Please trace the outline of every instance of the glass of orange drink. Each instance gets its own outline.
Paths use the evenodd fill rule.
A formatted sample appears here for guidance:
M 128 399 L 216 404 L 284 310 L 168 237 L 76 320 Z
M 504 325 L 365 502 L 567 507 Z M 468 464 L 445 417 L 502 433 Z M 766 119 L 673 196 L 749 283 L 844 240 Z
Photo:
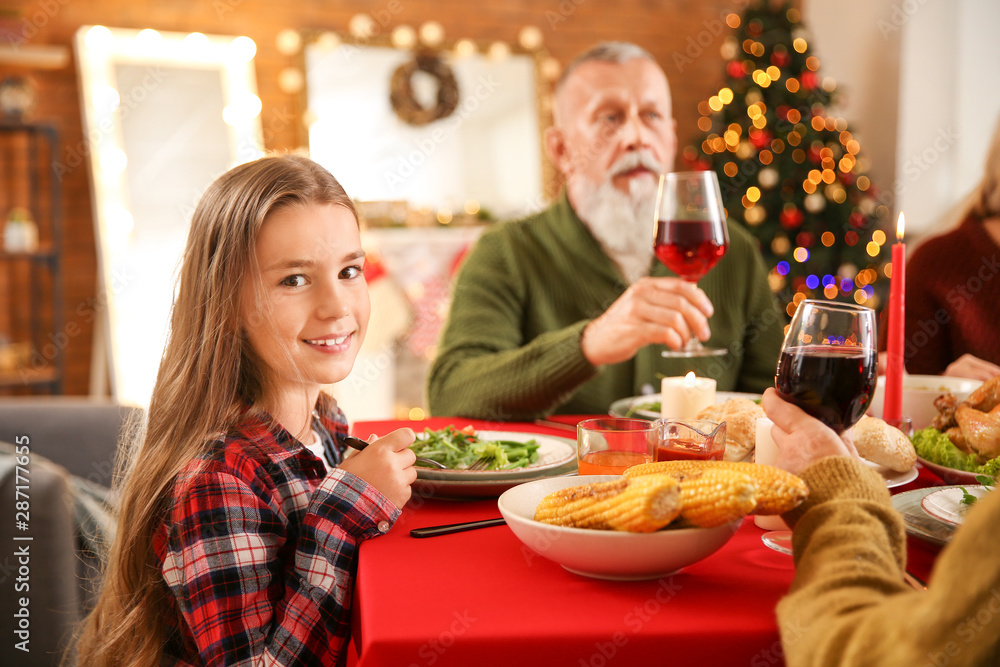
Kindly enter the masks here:
M 578 475 L 619 475 L 628 467 L 652 461 L 659 442 L 660 430 L 657 423 L 642 419 L 630 418 L 601 417 L 581 421 L 577 427 L 578 457 Z

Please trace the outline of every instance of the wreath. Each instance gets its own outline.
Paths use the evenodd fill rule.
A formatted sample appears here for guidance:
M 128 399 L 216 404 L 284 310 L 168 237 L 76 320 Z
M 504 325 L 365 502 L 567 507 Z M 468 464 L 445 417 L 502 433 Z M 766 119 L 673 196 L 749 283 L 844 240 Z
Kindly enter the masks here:
M 459 99 L 458 83 L 451 67 L 434 54 L 418 53 L 413 59 L 399 66 L 392 75 L 390 87 L 390 101 L 395 112 L 399 118 L 410 125 L 421 126 L 450 116 L 457 107 Z M 435 107 L 425 108 L 415 97 L 411 81 L 416 71 L 422 71 L 432 76 L 437 81 L 438 87 Z

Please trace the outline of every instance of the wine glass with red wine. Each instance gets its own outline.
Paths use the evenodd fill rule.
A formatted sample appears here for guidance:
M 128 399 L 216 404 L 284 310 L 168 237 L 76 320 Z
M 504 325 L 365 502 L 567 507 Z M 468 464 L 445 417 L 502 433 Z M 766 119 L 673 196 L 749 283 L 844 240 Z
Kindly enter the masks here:
M 788 329 L 780 352 L 775 381 L 776 390 L 781 398 L 796 405 L 840 434 L 849 429 L 863 416 L 871 403 L 876 385 L 877 358 L 874 310 L 869 308 L 836 302 L 806 299 L 800 303 Z M 790 554 L 790 531 L 771 531 L 761 536 L 765 544 L 775 550 Z
M 777 367 L 775 386 L 781 398 L 796 405 L 840 434 L 849 429 L 863 416 L 871 403 L 876 385 L 877 359 L 874 311 L 870 308 L 836 302 L 806 299 L 799 304 L 783 342 Z
M 661 175 L 657 198 L 654 246 L 655 255 L 664 265 L 684 280 L 695 284 L 715 265 L 728 249 L 729 241 L 726 219 L 717 175 L 712 171 L 666 173 Z M 724 348 L 708 348 L 692 335 L 684 347 L 678 350 L 664 350 L 663 357 L 690 357 L 723 355 L 728 351 Z

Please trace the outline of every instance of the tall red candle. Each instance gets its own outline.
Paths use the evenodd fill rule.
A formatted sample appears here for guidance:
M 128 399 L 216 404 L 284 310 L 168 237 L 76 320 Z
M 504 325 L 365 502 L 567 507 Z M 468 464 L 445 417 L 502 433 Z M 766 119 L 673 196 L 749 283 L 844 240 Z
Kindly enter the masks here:
M 902 416 L 902 389 L 904 368 L 905 270 L 905 246 L 903 242 L 904 226 L 904 215 L 900 213 L 897 224 L 897 243 L 893 244 L 891 253 L 892 271 L 890 292 L 887 349 L 887 367 L 885 377 L 885 387 L 882 418 L 888 422 L 899 421 Z

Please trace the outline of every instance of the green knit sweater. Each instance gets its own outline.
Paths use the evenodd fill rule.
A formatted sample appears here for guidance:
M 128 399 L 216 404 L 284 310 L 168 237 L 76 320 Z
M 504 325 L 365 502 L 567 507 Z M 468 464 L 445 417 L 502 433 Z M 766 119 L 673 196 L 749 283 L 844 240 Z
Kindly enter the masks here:
M 961 667 L 1000 665 L 1000 556 L 1000 491 L 980 500 L 935 563 L 927 591 L 918 593 L 902 582 L 907 548 L 902 519 L 891 503 L 883 478 L 859 461 L 845 457 L 826 457 L 808 467 L 802 474 L 811 491 L 806 503 L 783 517 L 794 527 L 795 577 L 790 593 L 778 604 L 777 613 L 787 667 Z
M 693 370 L 698 376 L 716 378 L 718 390 L 760 391 L 773 384 L 784 322 L 766 280 L 766 270 L 750 234 L 737 225 L 729 224 L 730 246 L 726 254 L 699 284 L 714 304 L 715 313 L 709 322 L 713 334 L 707 344 L 729 348 L 726 356 L 689 359 L 663 359 L 663 345 L 647 345 L 632 360 L 596 368 L 585 359 L 580 346 L 581 332 L 591 320 L 604 312 L 628 287 L 620 273 L 563 196 L 546 210 L 525 220 L 500 225 L 484 234 L 465 260 L 456 280 L 450 313 L 427 381 L 431 414 L 499 420 L 529 419 L 553 413 L 572 414 L 605 414 L 613 400 L 659 390 L 659 377 L 683 375 Z M 674 276 L 664 265 L 654 261 L 652 276 Z

